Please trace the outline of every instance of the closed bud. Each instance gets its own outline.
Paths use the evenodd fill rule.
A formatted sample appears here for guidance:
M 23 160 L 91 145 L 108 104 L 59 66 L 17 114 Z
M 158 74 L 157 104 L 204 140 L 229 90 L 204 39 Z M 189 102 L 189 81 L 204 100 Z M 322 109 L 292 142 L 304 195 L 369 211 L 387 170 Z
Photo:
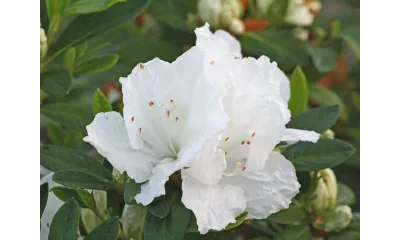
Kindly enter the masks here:
M 332 170 L 328 168 L 328 169 L 321 170 L 317 172 L 318 179 L 318 183 L 315 192 L 315 197 L 312 202 L 314 210 L 318 213 L 322 213 L 332 208 L 336 204 L 337 196 L 337 186 L 335 174 Z
M 340 231 L 346 228 L 350 223 L 352 219 L 352 212 L 350 207 L 346 205 L 343 205 L 336 207 L 333 211 L 328 214 L 324 215 L 326 216 L 322 218 L 321 217 L 317 217 L 313 224 L 314 228 L 322 229 L 326 232 Z
M 236 19 L 239 20 L 243 12 L 243 7 L 240 1 L 241 0 L 222 0 L 222 5 L 221 20 L 221 24 L 224 28 L 226 26 L 230 27 L 233 21 Z M 241 23 L 243 27 L 243 32 L 244 30 L 244 26 L 242 22 Z M 238 25 L 237 21 L 236 23 L 233 23 L 234 25 Z
M 335 135 L 333 131 L 331 129 L 327 129 L 329 130 L 324 131 L 321 136 L 322 138 L 329 139 L 334 139 Z
M 220 17 L 222 9 L 222 7 L 221 0 L 200 0 L 197 6 L 199 17 L 203 22 L 205 22 L 209 23 L 212 28 L 218 28 L 220 24 Z
M 245 29 L 245 27 L 243 23 L 240 19 L 233 19 L 230 24 L 229 26 L 229 30 L 234 34 L 239 35 L 244 33 Z
M 40 57 L 41 59 L 46 55 L 48 47 L 47 42 L 47 37 L 45 32 L 43 28 L 40 28 Z
M 294 28 L 292 32 L 293 32 L 294 37 L 295 37 L 300 40 L 303 41 L 307 41 L 309 36 L 310 31 L 304 28 L 298 27 L 296 28 Z

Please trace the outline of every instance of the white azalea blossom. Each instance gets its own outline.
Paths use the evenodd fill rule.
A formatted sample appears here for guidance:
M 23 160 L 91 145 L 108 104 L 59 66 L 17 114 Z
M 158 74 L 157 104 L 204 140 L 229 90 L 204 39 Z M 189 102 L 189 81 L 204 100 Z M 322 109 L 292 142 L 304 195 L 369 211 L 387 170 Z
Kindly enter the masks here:
M 147 206 L 154 198 L 165 194 L 164 185 L 171 174 L 180 170 L 182 177 L 183 204 L 194 212 L 200 232 L 204 234 L 211 229 L 220 230 L 234 222 L 236 217 L 245 211 L 248 212 L 248 218 L 265 218 L 271 214 L 288 207 L 292 199 L 298 192 L 300 187 L 292 163 L 279 153 L 272 151 L 280 141 L 318 141 L 319 133 L 284 128 L 291 118 L 287 103 L 290 97 L 290 88 L 288 79 L 275 63 L 263 56 L 258 59 L 250 58 L 242 58 L 239 42 L 225 31 L 219 30 L 212 34 L 207 24 L 195 30 L 197 38 L 196 44 L 171 64 L 156 58 L 146 63 L 137 65 L 128 77 L 119 79 L 122 85 L 124 108 L 124 117 L 116 112 L 98 113 L 91 124 L 87 126 L 88 136 L 83 139 L 92 144 L 120 172 L 126 171 L 129 177 L 142 184 L 141 191 L 135 198 L 137 202 Z

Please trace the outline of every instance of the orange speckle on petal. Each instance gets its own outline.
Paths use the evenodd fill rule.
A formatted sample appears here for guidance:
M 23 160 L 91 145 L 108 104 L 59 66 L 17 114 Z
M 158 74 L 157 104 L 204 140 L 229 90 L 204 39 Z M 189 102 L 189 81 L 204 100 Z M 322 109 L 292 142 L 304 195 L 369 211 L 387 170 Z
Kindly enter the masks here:
M 255 136 L 255 132 L 253 132 L 252 135 L 253 138 Z
M 213 65 L 214 63 L 214 61 L 211 61 L 210 64 Z
M 175 119 L 176 123 L 179 119 L 177 116 Z
M 247 141 L 247 144 L 250 145 L 252 143 L 249 141 Z
M 142 133 L 142 128 L 139 128 L 139 132 Z
M 245 141 L 243 141 L 242 140 L 241 145 L 244 145 L 245 143 Z
M 151 101 L 147 103 L 150 105 L 148 106 L 153 106 L 155 104 L 153 103 L 155 102 Z
M 132 122 L 134 122 L 134 116 L 132 116 L 131 119 Z
M 225 152 L 225 156 L 229 153 Z
M 242 168 L 242 171 L 245 171 L 246 170 L 246 166 Z
M 141 63 L 140 62 L 139 67 L 142 71 L 144 69 L 144 65 Z
M 171 116 L 170 115 L 170 111 L 167 111 L 167 117 Z
M 228 137 L 224 139 L 226 140 L 224 141 L 227 141 L 231 138 Z

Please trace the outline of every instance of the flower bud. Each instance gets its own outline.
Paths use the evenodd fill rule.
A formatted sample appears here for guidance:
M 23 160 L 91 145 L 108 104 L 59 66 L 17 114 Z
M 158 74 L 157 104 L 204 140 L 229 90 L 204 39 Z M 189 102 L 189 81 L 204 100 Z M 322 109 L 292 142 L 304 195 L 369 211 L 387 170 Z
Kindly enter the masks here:
M 268 11 L 270 7 L 273 2 L 273 0 L 257 0 L 256 3 L 256 7 L 258 12 L 262 14 L 260 15 L 264 15 L 267 14 Z
M 289 3 L 288 10 L 285 18 L 285 22 L 300 26 L 308 26 L 312 24 L 314 20 L 314 16 L 320 11 L 321 7 L 321 3 L 317 0 L 290 0 Z
M 328 168 L 328 169 L 321 170 L 317 172 L 317 176 L 319 177 L 317 186 L 315 192 L 315 197 L 313 200 L 313 206 L 314 210 L 318 213 L 322 213 L 331 208 L 336 204 L 337 196 L 337 186 L 335 174 L 332 170 Z
M 222 9 L 222 7 L 221 0 L 200 0 L 198 3 L 197 7 L 199 16 L 202 21 L 207 22 L 209 23 L 212 28 L 218 28 L 220 24 L 220 17 Z
M 235 25 L 238 25 L 237 20 L 239 20 L 244 10 L 240 0 L 222 0 L 222 4 L 221 21 L 221 25 L 230 27 L 231 24 L 234 19 L 237 19 Z M 244 30 L 244 26 L 242 22 L 243 28 L 243 32 Z
M 40 57 L 41 59 L 46 55 L 48 47 L 47 44 L 47 37 L 45 32 L 43 28 L 40 28 Z
M 309 31 L 307 29 L 299 27 L 296 28 L 292 30 L 294 31 L 292 31 L 294 36 L 298 39 L 302 41 L 307 41 L 307 40 L 309 36 Z
M 334 133 L 331 129 L 328 129 L 322 133 L 321 137 L 327 139 L 334 139 L 335 134 Z
M 236 18 L 232 20 L 229 26 L 229 30 L 234 34 L 239 35 L 244 33 L 245 29 L 244 22 L 243 24 L 242 20 Z
M 326 232 L 339 231 L 347 227 L 350 223 L 352 219 L 352 215 L 351 208 L 346 205 L 342 205 L 335 208 L 334 211 L 330 212 L 324 220 L 319 222 L 315 221 L 314 221 L 313 225 L 315 228 L 322 229 Z

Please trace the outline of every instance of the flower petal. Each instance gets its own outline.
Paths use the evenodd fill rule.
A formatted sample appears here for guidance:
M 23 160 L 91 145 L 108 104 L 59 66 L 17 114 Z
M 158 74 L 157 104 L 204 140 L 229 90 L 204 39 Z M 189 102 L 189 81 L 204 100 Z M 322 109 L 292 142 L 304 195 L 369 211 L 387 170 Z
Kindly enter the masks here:
M 135 150 L 131 148 L 124 122 L 120 114 L 116 112 L 107 112 L 105 113 L 98 113 L 93 121 L 87 128 L 88 136 L 84 138 L 84 141 L 88 142 L 96 148 L 98 152 L 108 160 L 115 169 L 121 172 L 126 171 L 129 177 L 133 178 L 136 182 L 140 183 L 148 180 L 151 175 L 151 170 L 154 163 L 159 162 L 154 156 Z
M 313 142 L 313 143 L 317 142 L 320 136 L 320 134 L 313 131 L 304 130 L 294 129 L 289 129 L 291 128 L 287 129 L 286 130 L 283 137 L 282 137 L 281 141 L 285 141 L 287 142 L 294 143 L 298 141 L 304 141 Z
M 272 152 L 266 162 L 264 169 L 257 172 L 245 172 L 232 176 L 223 177 L 219 184 L 222 186 L 228 186 L 232 185 L 239 186 L 243 189 L 246 199 L 246 211 L 249 213 L 248 218 L 253 218 L 260 219 L 265 218 L 283 208 L 288 208 L 292 198 L 299 192 L 300 184 L 298 183 L 294 168 L 291 162 L 284 158 L 280 153 Z
M 207 233 L 210 229 L 217 230 L 221 230 L 226 227 L 230 223 L 235 223 L 235 218 L 243 212 L 246 206 L 246 202 L 243 191 L 240 187 L 231 185 L 223 186 L 225 187 L 215 186 L 209 186 L 204 184 L 188 174 L 184 169 L 182 172 L 182 189 L 183 193 L 182 198 L 182 202 L 186 207 L 194 212 L 197 220 L 198 229 L 201 234 Z

